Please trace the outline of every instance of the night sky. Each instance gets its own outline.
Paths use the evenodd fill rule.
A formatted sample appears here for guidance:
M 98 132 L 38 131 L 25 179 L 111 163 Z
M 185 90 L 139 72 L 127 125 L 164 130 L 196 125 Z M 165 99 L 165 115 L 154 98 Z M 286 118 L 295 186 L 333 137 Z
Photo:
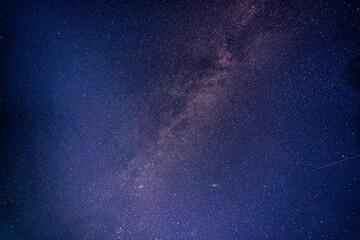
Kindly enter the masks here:
M 178 239 L 333 239 L 360 240 L 360 3 L 356 1 L 284 1 L 280 0 L 202 1 L 54 1 L 6 1 L 0 2 L 0 138 L 0 239 L 119 239 L 123 240 Z

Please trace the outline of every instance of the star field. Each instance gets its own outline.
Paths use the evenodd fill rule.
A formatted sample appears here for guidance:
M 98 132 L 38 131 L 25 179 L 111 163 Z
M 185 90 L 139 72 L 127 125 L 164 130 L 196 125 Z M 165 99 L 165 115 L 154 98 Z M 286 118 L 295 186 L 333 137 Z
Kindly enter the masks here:
M 0 96 L 1 129 L 0 176 L 0 239 L 317 239 L 358 239 L 360 235 L 360 157 L 360 117 L 359 33 L 360 5 L 354 1 L 286 1 L 268 0 L 249 1 L 6 1 L 0 4 L 1 87 Z

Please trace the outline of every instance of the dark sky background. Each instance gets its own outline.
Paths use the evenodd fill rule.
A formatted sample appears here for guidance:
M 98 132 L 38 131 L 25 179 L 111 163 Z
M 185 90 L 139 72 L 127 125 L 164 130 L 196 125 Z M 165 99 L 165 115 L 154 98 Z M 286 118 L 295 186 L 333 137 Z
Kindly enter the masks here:
M 356 1 L 249 1 L 100 1 L 1 1 L 0 8 L 0 121 L 0 239 L 306 239 L 360 239 L 360 4 Z

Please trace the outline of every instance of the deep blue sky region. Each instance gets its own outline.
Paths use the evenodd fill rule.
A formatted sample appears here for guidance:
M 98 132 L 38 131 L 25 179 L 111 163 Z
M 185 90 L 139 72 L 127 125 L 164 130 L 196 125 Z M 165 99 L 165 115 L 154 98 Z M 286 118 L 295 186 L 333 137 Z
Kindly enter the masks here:
M 0 239 L 141 239 L 336 239 L 351 240 L 360 239 L 360 4 L 356 1 L 287 1 L 273 0 L 157 1 L 53 1 L 5 1 L 0 2 L 0 138 Z

